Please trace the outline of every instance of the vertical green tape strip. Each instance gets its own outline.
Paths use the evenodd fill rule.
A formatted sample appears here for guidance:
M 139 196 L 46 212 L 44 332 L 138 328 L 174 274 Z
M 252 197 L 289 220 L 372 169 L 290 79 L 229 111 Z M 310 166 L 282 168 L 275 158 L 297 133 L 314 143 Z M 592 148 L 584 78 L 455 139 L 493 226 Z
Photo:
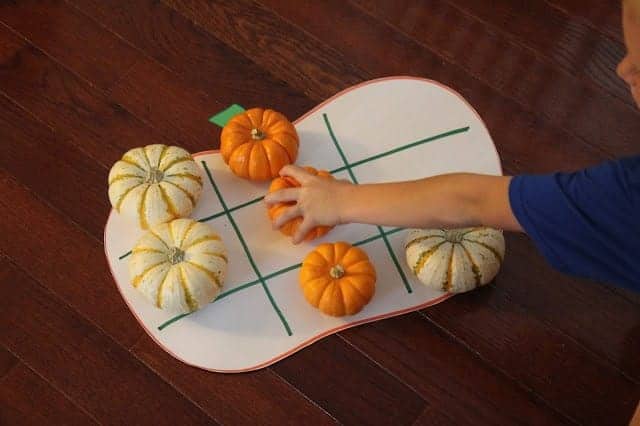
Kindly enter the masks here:
M 407 279 L 389 241 L 382 227 L 377 226 L 379 232 L 384 242 L 401 278 L 408 293 L 412 293 L 412 288 Z M 358 182 L 346 157 L 334 133 L 328 118 L 327 114 L 323 113 L 323 118 L 332 140 L 342 159 L 353 182 L 357 184 Z
M 292 332 L 286 319 L 274 299 L 265 281 L 256 265 L 243 236 L 232 215 L 231 215 L 219 189 L 216 184 L 213 178 L 206 162 L 202 160 L 202 164 L 205 170 L 209 180 L 214 190 L 222 205 L 223 209 L 226 213 L 233 228 L 239 239 L 247 257 L 263 288 L 270 302 L 280 319 L 288 335 L 291 336 Z
M 209 121 L 219 126 L 220 127 L 224 127 L 230 119 L 236 115 L 245 111 L 243 107 L 237 104 L 232 104 L 232 105 L 220 112 L 209 118 Z

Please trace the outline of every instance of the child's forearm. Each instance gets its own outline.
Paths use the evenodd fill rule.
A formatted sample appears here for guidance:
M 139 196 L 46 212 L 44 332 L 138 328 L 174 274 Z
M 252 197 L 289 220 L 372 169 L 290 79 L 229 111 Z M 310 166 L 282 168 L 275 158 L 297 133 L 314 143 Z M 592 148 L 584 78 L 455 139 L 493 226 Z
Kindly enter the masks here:
M 415 181 L 383 184 L 350 185 L 341 187 L 336 199 L 340 221 L 344 223 L 353 222 L 379 224 L 390 226 L 426 228 L 479 226 L 481 225 L 510 230 L 522 230 L 511 210 L 508 195 L 510 177 L 467 174 L 460 173 L 432 177 Z

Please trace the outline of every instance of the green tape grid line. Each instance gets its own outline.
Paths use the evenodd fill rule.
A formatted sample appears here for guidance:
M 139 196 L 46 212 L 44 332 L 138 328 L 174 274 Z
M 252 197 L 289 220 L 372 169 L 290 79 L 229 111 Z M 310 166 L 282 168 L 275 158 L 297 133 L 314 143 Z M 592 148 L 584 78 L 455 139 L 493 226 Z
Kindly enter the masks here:
M 401 278 L 408 293 L 412 293 L 413 291 L 411 286 L 394 252 L 392 247 L 381 226 L 376 226 L 383 240 Z M 323 118 L 332 140 L 341 157 L 352 180 L 355 184 L 359 184 L 352 170 L 352 165 L 350 165 L 334 133 L 326 113 L 323 113 Z
M 129 251 L 128 252 L 124 254 L 119 257 L 119 260 L 121 260 L 127 257 L 132 254 L 132 251 L 131 250 Z
M 471 127 L 467 127 L 459 128 L 404 145 L 396 148 L 352 163 L 348 166 L 343 166 L 330 171 L 331 174 L 333 174 L 344 171 L 349 169 L 402 151 L 433 141 L 451 136 L 461 133 L 467 132 Z M 229 213 L 247 206 L 254 204 L 263 200 L 265 196 L 262 196 L 229 209 Z M 223 216 L 226 212 L 221 212 L 198 220 L 201 222 L 205 222 Z
M 270 302 L 280 319 L 288 335 L 291 336 L 292 332 L 286 319 L 277 305 L 260 272 L 256 265 L 245 241 L 232 215 L 230 214 L 225 202 L 217 186 L 205 161 L 201 161 L 202 164 L 205 170 L 209 180 L 218 198 L 239 239 L 247 257 L 263 288 Z
M 459 128 L 404 145 L 396 148 L 350 164 L 351 167 L 343 166 L 330 171 L 333 174 L 370 162 L 408 149 L 430 142 L 447 137 L 466 132 L 471 128 L 467 126 L 468 127 Z M 244 207 L 254 204 L 263 200 L 264 197 L 259 197 L 228 209 L 228 212 L 233 212 Z M 198 221 L 203 222 L 209 221 L 225 215 L 227 212 L 223 211 L 216 214 L 199 219 Z M 119 261 L 131 254 L 131 252 L 129 252 L 119 257 Z
M 263 200 L 264 196 L 251 200 L 236 206 L 228 210 L 229 213 L 233 212 L 240 209 L 256 203 Z M 205 222 L 217 218 L 226 214 L 224 211 L 198 220 L 200 222 Z
M 221 294 L 210 303 L 213 303 L 241 290 L 260 284 L 261 280 L 255 280 L 241 285 Z M 263 280 L 267 281 L 275 277 L 279 276 L 296 269 L 300 268 L 302 264 L 297 264 L 281 269 L 263 277 Z M 157 327 L 160 331 L 177 321 L 191 314 L 190 312 L 185 314 L 182 314 L 168 320 L 164 323 Z M 377 240 L 383 237 L 379 234 L 352 244 L 355 246 L 360 246 Z M 401 231 L 405 228 L 395 228 L 385 232 L 385 235 L 389 236 Z
M 451 136 L 461 133 L 467 132 L 470 128 L 468 125 L 467 127 L 459 128 L 410 143 L 376 155 L 357 161 L 331 171 L 331 173 L 335 173 L 343 171 L 390 155 L 415 147 L 433 141 Z M 326 114 L 322 115 L 326 117 Z M 325 123 L 327 122 L 325 118 Z

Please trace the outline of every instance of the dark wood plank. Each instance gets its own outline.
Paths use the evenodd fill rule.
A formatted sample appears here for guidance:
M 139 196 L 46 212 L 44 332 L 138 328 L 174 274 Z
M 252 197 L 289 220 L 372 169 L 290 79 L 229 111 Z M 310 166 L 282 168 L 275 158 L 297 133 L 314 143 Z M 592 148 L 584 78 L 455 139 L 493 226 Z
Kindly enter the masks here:
M 300 92 L 294 90 L 282 81 L 278 73 L 269 74 L 261 64 L 256 64 L 192 23 L 181 15 L 160 2 L 152 0 L 117 0 L 106 2 L 98 0 L 71 0 L 74 5 L 112 31 L 180 76 L 192 87 L 203 91 L 222 104 L 238 103 L 246 107 L 260 106 L 271 107 L 280 111 L 291 118 L 295 118 L 315 105 Z
M 315 425 L 334 424 L 335 419 L 295 390 L 269 368 L 246 374 L 216 374 L 190 367 L 176 360 L 164 351 L 146 334 L 132 349 L 133 353 L 160 376 L 194 401 L 206 412 L 220 422 L 226 424 L 241 424 L 254 425 L 258 423 L 267 425 L 297 424 L 306 423 Z
M 0 345 L 0 380 L 19 362 L 17 358 L 3 345 Z
M 208 121 L 209 117 L 228 106 L 222 104 L 204 92 L 193 88 L 182 79 L 162 66 L 152 59 L 144 59 L 135 65 L 124 79 L 114 87 L 109 98 L 160 130 L 176 144 L 181 145 L 183 140 L 189 140 L 189 146 L 197 147 L 201 150 L 218 149 L 221 129 Z
M 4 213 L 0 226 L 0 241 L 3 252 L 7 255 L 20 267 L 82 315 L 90 320 L 117 341 L 126 347 L 133 345 L 143 333 L 121 298 L 105 261 L 103 247 L 100 241 L 80 229 L 68 219 L 52 209 L 36 198 L 4 170 L 0 168 L 1 184 L 3 196 L 0 201 Z
M 12 32 L 7 29 L 3 26 L 3 31 L 0 35 L 0 65 L 11 59 L 15 54 L 15 53 L 28 44 L 27 41 L 19 37 Z
M 629 418 L 640 396 L 640 388 L 608 363 L 603 361 L 563 333 L 532 317 L 530 312 L 522 308 L 506 295 L 491 286 L 478 291 L 459 296 L 445 304 L 435 306 L 422 312 L 425 317 L 462 340 L 499 369 L 533 390 L 556 409 L 580 423 L 603 424 L 608 423 L 619 424 Z M 498 286 L 504 277 L 497 279 Z
M 425 402 L 412 390 L 376 365 L 336 336 L 329 336 L 298 352 L 273 366 L 275 371 L 331 413 L 341 422 L 347 424 L 409 424 L 417 418 L 425 406 Z
M 281 19 L 269 9 L 252 0 L 239 0 L 232 3 L 221 1 L 177 1 L 166 1 L 170 6 L 198 24 L 208 32 L 243 54 L 256 64 L 267 70 L 273 75 L 286 81 L 293 88 L 315 100 L 323 100 L 341 90 L 367 78 L 367 73 L 353 65 L 351 61 L 340 52 L 327 47 L 322 41 L 304 34 L 301 29 Z
M 432 22 L 444 22 L 437 8 L 421 8 L 425 15 L 417 15 L 418 25 L 411 27 L 411 36 L 420 40 L 420 45 L 405 35 L 396 32 L 356 7 L 350 7 L 337 0 L 305 3 L 303 7 L 271 0 L 264 2 L 288 19 L 297 22 L 306 22 L 304 29 L 334 48 L 339 49 L 353 62 L 363 69 L 378 74 L 417 72 L 434 78 L 457 89 L 477 80 L 493 89 L 504 98 L 513 100 L 526 111 L 573 135 L 573 140 L 582 141 L 598 149 L 604 149 L 609 156 L 635 154 L 638 146 L 633 135 L 640 133 L 640 121 L 638 113 L 629 106 L 613 98 L 598 95 L 594 90 L 572 76 L 559 72 L 525 49 L 498 38 L 492 38 L 485 28 L 447 5 L 447 17 L 451 23 L 434 30 Z M 377 49 L 362 49 L 358 46 L 377 46 Z M 380 51 L 386 52 L 384 61 L 380 61 Z M 453 79 L 459 73 L 463 74 L 462 79 Z M 325 19 L 312 19 L 322 15 Z M 387 19 L 382 13 L 379 18 Z
M 103 30 L 69 5 L 59 0 L 31 0 L 16 2 L 0 2 L 0 21 L 8 26 L 61 62 L 85 79 L 104 89 L 109 87 L 132 66 L 139 54 L 115 36 Z
M 36 425 L 53 424 L 76 425 L 91 425 L 99 423 L 74 404 L 61 393 L 22 363 L 19 363 L 0 383 L 0 424 L 7 425 Z
M 616 38 L 621 41 L 623 40 L 622 32 L 620 27 L 621 11 L 621 1 L 579 0 L 545 0 L 558 9 L 572 16 L 583 19 L 604 33 Z
M 507 234 L 508 257 L 495 288 L 495 292 L 504 292 L 505 297 L 516 302 L 555 329 L 560 330 L 575 339 L 591 351 L 602 356 L 638 383 L 640 382 L 640 367 L 634 354 L 640 351 L 639 327 L 640 321 L 640 311 L 636 303 L 614 294 L 606 286 L 582 280 L 573 279 L 549 268 L 533 244 L 526 236 L 517 234 Z
M 429 407 L 426 408 L 416 420 L 413 424 L 413 426 L 451 426 L 455 425 L 464 424 L 453 420 L 449 417 L 447 413 L 444 413 L 435 407 Z M 470 425 L 478 425 L 481 423 L 474 422 L 472 423 L 467 423 Z
M 0 166 L 12 174 L 26 186 L 99 239 L 103 231 L 106 218 L 111 208 L 106 192 L 108 169 L 88 157 L 68 140 L 55 135 L 50 128 L 36 120 L 25 111 L 4 96 L 0 94 L 0 131 L 5 141 L 0 146 Z
M 135 424 L 143 420 L 155 424 L 175 424 L 175 418 L 187 424 L 209 424 L 214 422 L 195 405 L 145 367 L 129 353 L 71 309 L 62 300 L 16 268 L 7 265 L 8 261 L 4 258 L 0 280 L 4 296 L 0 301 L 0 340 L 26 364 L 41 376 L 46 377 L 49 382 L 100 423 L 116 423 Z M 16 185 L 3 176 L 0 181 L 4 193 L 7 185 Z
M 54 61 L 32 45 L 27 45 L 8 55 L 4 53 L 0 56 L 9 56 L 0 66 L 0 90 L 39 119 L 73 141 L 93 160 L 109 168 L 128 149 L 146 144 L 168 142 L 161 135 L 116 104 L 110 102 L 102 92 L 87 83 Z M 0 39 L 16 39 L 6 27 L 0 26 Z M 185 144 L 186 149 L 193 149 Z
M 363 8 L 395 25 L 418 40 L 431 40 L 431 45 L 469 69 L 492 80 L 495 86 L 509 76 L 513 78 L 506 83 L 505 91 L 510 91 L 526 82 L 531 83 L 536 73 L 542 73 L 550 86 L 564 86 L 568 77 L 581 79 L 589 86 L 614 96 L 631 106 L 635 106 L 626 85 L 613 71 L 625 52 L 623 44 L 592 29 L 582 20 L 573 16 L 568 16 L 541 1 L 534 1 L 521 4 L 508 0 L 496 0 L 488 8 L 485 1 L 471 0 L 449 0 L 431 1 L 426 8 L 423 2 L 411 0 L 396 2 L 387 2 L 376 0 L 356 0 Z M 470 33 L 467 39 L 475 42 L 457 45 L 445 35 L 452 27 L 464 28 Z M 493 62 L 483 62 L 489 50 L 485 45 L 493 45 L 493 50 L 500 53 L 500 60 Z M 436 26 L 437 31 L 433 31 L 434 23 L 445 19 L 451 26 Z M 553 74 L 547 74 L 545 69 L 557 69 Z M 522 96 L 528 96 L 526 89 Z
M 419 314 L 414 313 L 343 331 L 340 335 L 384 368 L 407 383 L 435 407 L 447 414 L 453 422 L 463 424 L 560 424 L 569 420 L 550 408 L 529 389 L 520 386 L 514 381 L 493 368 L 487 366 L 486 362 L 455 341 L 452 337 L 426 321 Z

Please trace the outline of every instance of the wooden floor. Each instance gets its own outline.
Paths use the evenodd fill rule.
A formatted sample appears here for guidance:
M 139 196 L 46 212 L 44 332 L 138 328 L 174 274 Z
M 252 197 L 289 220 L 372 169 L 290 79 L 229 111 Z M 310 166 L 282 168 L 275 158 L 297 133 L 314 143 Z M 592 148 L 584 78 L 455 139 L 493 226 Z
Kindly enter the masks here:
M 280 1 L 128 0 L 0 1 L 0 277 L 0 424 L 326 424 L 330 423 L 363 424 L 626 424 L 640 397 L 640 296 L 562 275 L 549 268 L 526 236 L 507 234 L 508 258 L 494 284 L 428 309 L 332 335 L 269 368 L 246 375 L 212 374 L 183 365 L 156 346 L 134 319 L 116 289 L 103 255 L 103 229 L 110 207 L 106 190 L 108 168 L 129 148 L 154 143 L 179 144 L 193 152 L 217 147 L 220 130 L 206 119 L 230 104 L 273 107 L 294 119 L 333 94 L 363 80 L 390 75 L 413 75 L 434 78 L 462 93 L 481 114 L 496 142 L 506 174 L 576 169 L 608 158 L 640 152 L 640 117 L 624 84 L 615 75 L 615 66 L 624 53 L 618 0 L 364 0 Z

